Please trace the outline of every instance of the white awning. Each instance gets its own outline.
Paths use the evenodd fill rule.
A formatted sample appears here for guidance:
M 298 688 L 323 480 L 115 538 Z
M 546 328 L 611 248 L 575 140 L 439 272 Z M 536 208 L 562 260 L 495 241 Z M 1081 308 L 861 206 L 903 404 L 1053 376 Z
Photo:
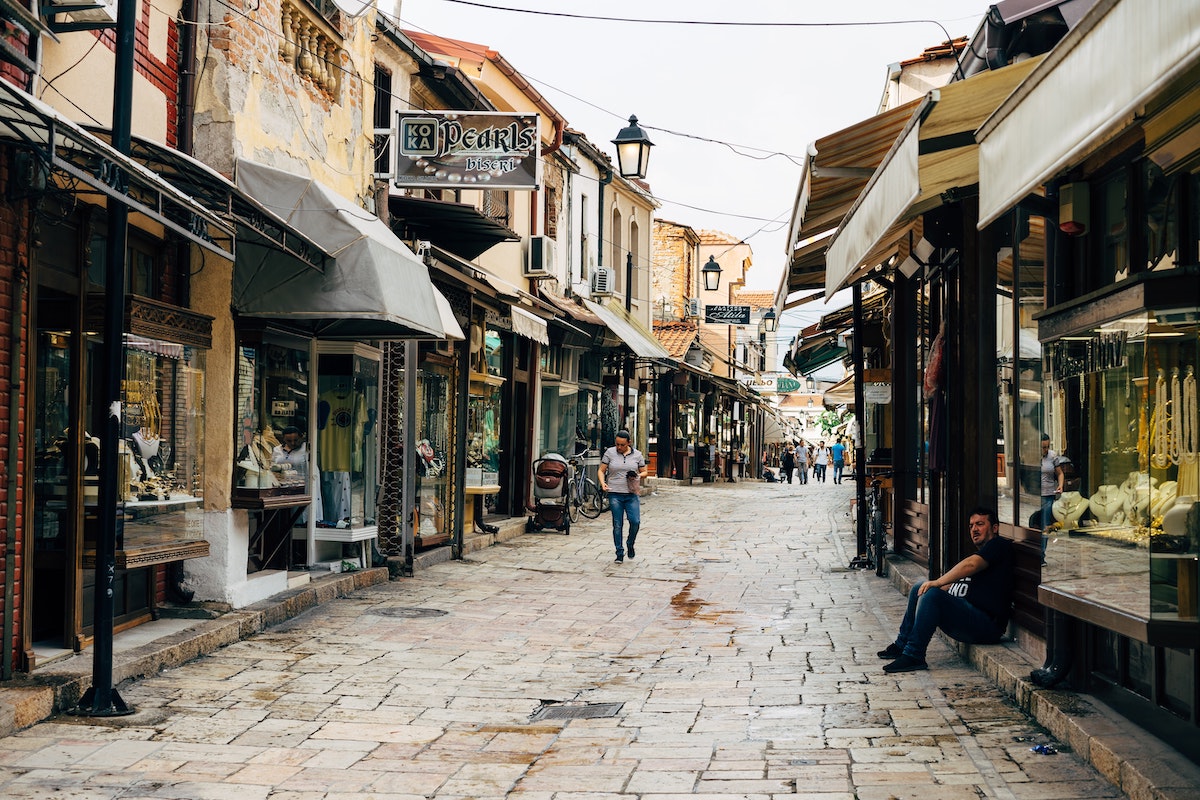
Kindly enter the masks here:
M 1043 184 L 1082 159 L 1135 122 L 1144 104 L 1170 83 L 1200 63 L 1200 4 L 1192 0 L 1100 0 L 1084 19 L 1052 51 L 1024 83 L 979 129 L 980 155 L 979 227 L 990 224 Z
M 457 321 L 450 330 L 424 263 L 377 217 L 315 180 L 241 159 L 236 164 L 236 184 L 288 224 L 305 233 L 332 256 L 335 261 L 323 271 L 294 269 L 289 255 L 264 251 L 251 264 L 240 258 L 234 262 L 233 306 L 244 316 L 284 322 L 303 329 L 319 339 L 343 339 L 464 338 Z
M 647 331 L 631 316 L 622 308 L 605 305 L 583 298 L 584 305 L 604 322 L 604 323 L 637 357 L 669 363 L 674 363 L 669 354 L 651 333 Z
M 514 333 L 544 345 L 549 345 L 549 339 L 546 321 L 542 318 L 516 306 L 511 306 L 512 329 Z
M 433 287 L 435 301 L 437 305 L 439 316 L 446 339 L 461 341 L 465 340 L 465 336 L 461 326 L 455 316 L 448 300 L 437 288 Z
M 826 273 L 826 297 L 853 283 L 864 273 L 889 256 L 917 216 L 942 204 L 949 193 L 979 183 L 978 157 L 974 131 L 1034 68 L 1039 59 L 1030 59 L 1001 69 L 989 71 L 929 92 L 913 113 L 910 121 L 841 224 L 828 250 Z

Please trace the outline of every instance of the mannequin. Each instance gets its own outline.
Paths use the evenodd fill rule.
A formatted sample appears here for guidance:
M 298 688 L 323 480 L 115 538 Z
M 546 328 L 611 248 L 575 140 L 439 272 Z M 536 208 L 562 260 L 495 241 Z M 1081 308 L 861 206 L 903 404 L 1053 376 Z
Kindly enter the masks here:
M 1187 518 L 1196 498 L 1189 495 L 1178 496 L 1175 502 L 1163 514 L 1162 528 L 1164 533 L 1172 536 L 1183 537 L 1187 536 Z
M 1064 530 L 1071 530 L 1079 527 L 1079 520 L 1089 507 L 1089 501 L 1078 492 L 1065 492 L 1053 505 L 1053 514 Z
M 1114 514 L 1121 510 L 1125 501 L 1125 497 L 1118 486 L 1114 484 L 1106 484 L 1098 487 L 1089 499 L 1089 508 L 1099 524 L 1106 525 L 1114 523 Z

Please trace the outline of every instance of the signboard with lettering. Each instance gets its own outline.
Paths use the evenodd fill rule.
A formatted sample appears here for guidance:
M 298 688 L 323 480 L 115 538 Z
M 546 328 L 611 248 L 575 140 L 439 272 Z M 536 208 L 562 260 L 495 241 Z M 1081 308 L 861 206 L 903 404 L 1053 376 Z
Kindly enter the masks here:
M 394 148 L 396 152 L 394 182 L 398 187 L 421 188 L 536 189 L 540 182 L 540 139 L 538 115 L 494 112 L 423 111 L 398 113 Z
M 749 305 L 711 305 L 705 304 L 705 322 L 711 324 L 750 325 L 750 313 L 751 309 Z

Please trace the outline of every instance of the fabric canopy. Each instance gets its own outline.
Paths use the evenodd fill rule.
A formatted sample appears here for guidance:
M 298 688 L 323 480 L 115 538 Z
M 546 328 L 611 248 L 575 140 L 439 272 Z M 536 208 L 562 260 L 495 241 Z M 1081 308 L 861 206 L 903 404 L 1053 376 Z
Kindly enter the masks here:
M 764 415 L 764 427 L 763 440 L 764 444 L 781 443 L 784 439 L 784 429 L 778 420 L 771 414 Z
M 241 159 L 236 164 L 236 184 L 286 223 L 304 232 L 334 258 L 324 271 L 295 268 L 295 258 L 263 247 L 239 247 L 234 269 L 233 305 L 241 315 L 276 320 L 300 327 L 319 339 L 464 338 L 459 324 L 441 310 L 425 264 L 394 235 L 382 220 L 313 179 Z
M 980 174 L 979 227 L 986 226 L 1040 186 L 1119 134 L 1126 127 L 1140 123 L 1147 101 L 1200 63 L 1200 5 L 1193 0 L 1157 0 L 1152 4 L 1131 0 L 1101 0 L 1055 48 L 1025 83 L 979 128 Z
M 546 321 L 540 317 L 513 305 L 510 309 L 513 328 L 513 332 L 543 345 L 549 345 L 549 338 Z
M 651 333 L 647 331 L 630 315 L 622 308 L 604 305 L 587 299 L 583 299 L 584 306 L 598 317 L 636 356 L 646 359 L 660 361 L 667 364 L 675 363 L 668 353 Z
M 973 136 L 976 129 L 1032 70 L 1039 61 L 1036 57 L 931 91 L 913 113 L 911 120 L 844 220 L 829 246 L 825 285 L 827 297 L 857 281 L 863 273 L 889 257 L 915 217 L 942 204 L 953 191 L 979 183 L 978 147 Z

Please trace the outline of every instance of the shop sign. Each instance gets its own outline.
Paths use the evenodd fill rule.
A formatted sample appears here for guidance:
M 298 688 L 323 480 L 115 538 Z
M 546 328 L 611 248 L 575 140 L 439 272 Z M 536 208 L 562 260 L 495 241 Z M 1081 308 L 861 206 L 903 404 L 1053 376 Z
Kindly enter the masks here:
M 712 324 L 749 325 L 751 309 L 749 305 L 709 305 L 705 304 L 705 323 Z
M 453 188 L 536 189 L 540 182 L 540 136 L 538 115 L 495 112 L 424 111 L 398 113 L 395 143 L 396 159 L 394 181 L 398 187 L 425 188 Z
M 865 403 L 884 404 L 890 404 L 892 397 L 892 386 L 890 382 L 885 383 L 863 383 L 863 398 Z
M 799 390 L 801 386 L 800 382 L 794 378 L 786 376 L 780 376 L 777 380 L 777 391 L 780 393 L 787 393 Z

